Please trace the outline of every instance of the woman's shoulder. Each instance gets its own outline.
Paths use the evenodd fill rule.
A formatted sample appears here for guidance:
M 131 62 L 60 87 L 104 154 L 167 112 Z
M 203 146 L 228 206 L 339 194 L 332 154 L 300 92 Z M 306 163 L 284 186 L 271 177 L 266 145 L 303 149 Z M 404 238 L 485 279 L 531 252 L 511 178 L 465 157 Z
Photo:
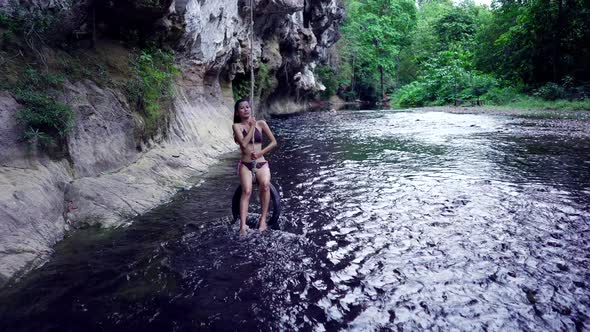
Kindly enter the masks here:
M 235 122 L 232 126 L 232 130 L 235 132 L 236 132 L 240 131 L 239 132 L 243 131 L 243 129 L 241 125 L 242 124 L 236 123 Z

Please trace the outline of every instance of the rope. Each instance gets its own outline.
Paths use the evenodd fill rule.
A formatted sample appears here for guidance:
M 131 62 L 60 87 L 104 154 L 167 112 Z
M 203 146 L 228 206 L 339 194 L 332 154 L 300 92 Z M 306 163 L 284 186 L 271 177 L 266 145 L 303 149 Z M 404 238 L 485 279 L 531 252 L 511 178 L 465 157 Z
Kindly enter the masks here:
M 253 11 L 254 3 L 253 5 L 254 0 L 250 0 L 250 77 L 251 81 L 250 88 L 250 103 L 252 114 L 254 114 L 254 82 L 254 77 L 253 56 L 254 58 L 253 49 L 254 27 Z
M 253 58 L 254 57 L 253 50 L 254 26 L 253 10 L 254 6 L 254 0 L 250 0 L 250 82 L 250 101 L 251 113 L 254 117 L 254 85 L 255 79 L 254 75 Z M 253 182 L 256 183 L 256 178 L 257 162 L 256 160 L 252 160 L 252 168 Z M 255 151 L 255 142 L 256 122 L 254 125 L 254 134 L 252 135 L 252 139 L 253 151 Z

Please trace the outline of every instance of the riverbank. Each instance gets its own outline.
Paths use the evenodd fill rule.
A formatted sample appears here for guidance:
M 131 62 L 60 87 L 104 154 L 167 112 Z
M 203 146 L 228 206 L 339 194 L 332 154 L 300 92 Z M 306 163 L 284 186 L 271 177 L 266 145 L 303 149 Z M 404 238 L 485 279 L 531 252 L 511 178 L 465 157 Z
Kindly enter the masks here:
M 590 121 L 590 111 L 549 110 L 539 109 L 519 109 L 502 106 L 481 106 L 467 107 L 461 106 L 457 107 L 453 106 L 429 106 L 431 107 L 409 108 L 403 110 L 416 110 L 441 111 L 458 114 L 474 114 L 483 113 L 497 115 L 506 115 L 526 118 L 547 119 L 570 119 Z

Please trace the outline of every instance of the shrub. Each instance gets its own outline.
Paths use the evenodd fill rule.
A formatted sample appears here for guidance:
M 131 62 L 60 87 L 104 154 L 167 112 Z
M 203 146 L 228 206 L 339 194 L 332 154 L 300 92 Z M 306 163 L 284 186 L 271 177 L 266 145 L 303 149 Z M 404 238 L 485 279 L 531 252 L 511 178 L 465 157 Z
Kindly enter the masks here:
M 132 60 L 132 64 L 134 75 L 127 85 L 127 89 L 130 99 L 135 103 L 137 111 L 144 117 L 146 125 L 146 130 L 149 135 L 153 134 L 164 115 L 162 109 L 168 106 L 173 95 L 172 84 L 175 78 L 179 75 L 180 71 L 174 64 L 174 55 L 171 51 L 167 51 L 153 47 L 151 48 L 142 50 L 137 57 Z
M 553 82 L 549 82 L 543 86 L 535 91 L 534 94 L 537 97 L 553 101 L 558 99 L 562 99 L 566 98 L 567 94 L 566 89 L 562 86 Z
M 482 96 L 482 99 L 487 101 L 495 105 L 504 105 L 517 100 L 520 96 L 518 92 L 515 88 L 509 87 L 499 87 L 492 87 L 489 91 Z
M 268 94 L 272 86 L 272 81 L 270 71 L 266 64 L 262 63 L 259 68 L 257 75 L 257 79 L 255 83 L 255 89 L 257 97 L 259 100 L 264 96 Z
M 425 105 L 429 100 L 428 86 L 423 82 L 415 81 L 404 86 L 397 90 L 393 97 L 394 102 L 397 106 L 402 107 L 420 107 Z
M 17 99 L 23 106 L 18 112 L 16 116 L 18 122 L 24 127 L 23 138 L 31 144 L 38 146 L 47 151 L 63 149 L 65 145 L 67 134 L 74 124 L 74 114 L 71 108 L 55 99 L 55 91 L 61 87 L 65 79 L 62 75 L 57 74 L 46 71 L 40 71 L 31 67 L 26 67 L 21 75 L 22 80 L 19 85 L 10 87 Z
M 17 113 L 17 121 L 26 128 L 24 134 L 25 139 L 33 144 L 37 144 L 42 147 L 47 147 L 55 145 L 62 146 L 68 132 L 71 128 L 74 122 L 74 115 L 72 110 L 66 105 L 57 101 L 51 96 L 45 93 L 26 89 L 19 89 L 16 94 L 17 99 L 25 106 Z
M 269 69 L 266 64 L 262 63 L 259 67 L 255 76 L 254 92 L 256 101 L 260 101 L 263 97 L 268 95 L 272 86 L 272 77 Z M 232 89 L 234 100 L 237 100 L 241 98 L 245 98 L 250 96 L 251 83 L 249 70 L 247 74 L 237 75 L 235 79 L 232 82 Z
M 232 91 L 234 99 L 235 100 L 248 97 L 249 99 L 251 86 L 250 83 L 250 79 L 240 79 L 236 76 L 238 79 L 234 79 L 232 82 Z M 240 75 L 238 76 L 243 77 L 245 75 Z
M 24 77 L 26 84 L 26 89 L 33 89 L 40 90 L 55 89 L 61 87 L 65 81 L 65 77 L 61 74 L 57 74 L 49 72 L 43 72 L 41 73 L 35 69 L 31 67 L 27 67 L 24 72 Z
M 464 91 L 463 95 L 464 95 L 463 99 L 468 99 L 475 98 L 479 101 L 481 96 L 485 94 L 490 91 L 493 87 L 497 85 L 497 81 L 492 76 L 473 72 L 471 73 L 467 88 Z
M 330 66 L 318 66 L 315 71 L 322 83 L 326 88 L 321 94 L 323 97 L 328 98 L 336 94 L 338 87 L 338 82 L 335 74 L 333 70 Z

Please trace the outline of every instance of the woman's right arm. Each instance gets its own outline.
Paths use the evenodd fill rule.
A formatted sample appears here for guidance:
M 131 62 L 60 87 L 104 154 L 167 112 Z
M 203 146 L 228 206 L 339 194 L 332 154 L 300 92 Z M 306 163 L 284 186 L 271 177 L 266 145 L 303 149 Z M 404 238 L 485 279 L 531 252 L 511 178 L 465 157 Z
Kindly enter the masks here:
M 234 137 L 236 137 L 236 143 L 243 149 L 247 149 L 248 145 L 252 139 L 254 132 L 255 127 L 251 126 L 250 130 L 245 137 L 244 137 L 239 124 L 233 124 Z

